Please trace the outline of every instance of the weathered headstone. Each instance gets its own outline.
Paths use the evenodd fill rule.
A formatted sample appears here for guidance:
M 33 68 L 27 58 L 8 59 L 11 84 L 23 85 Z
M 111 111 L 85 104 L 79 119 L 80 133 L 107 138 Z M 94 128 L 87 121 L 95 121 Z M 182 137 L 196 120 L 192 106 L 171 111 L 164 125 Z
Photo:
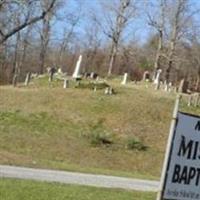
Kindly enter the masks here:
M 187 83 L 189 82 L 184 80 L 186 79 L 182 79 L 179 86 L 178 92 L 181 93 L 187 93 L 189 83 Z
M 200 98 L 200 93 L 196 93 L 195 96 L 195 100 L 194 105 L 196 108 L 199 104 Z
M 143 75 L 143 81 L 149 81 L 150 79 L 150 75 L 149 71 L 145 71 Z
M 120 83 L 123 85 L 125 85 L 127 82 L 128 73 L 125 73 L 123 79 L 124 80 Z
M 171 92 L 172 86 L 172 82 L 167 83 L 167 81 L 165 81 L 164 84 L 164 91 L 169 92 Z
M 162 72 L 162 70 L 160 69 L 158 69 L 156 75 L 156 77 L 154 81 L 154 84 L 156 84 L 155 90 L 156 89 L 157 91 L 160 87 L 160 76 Z
M 107 87 L 105 88 L 105 92 L 103 92 L 107 95 L 113 95 L 114 93 L 114 89 L 113 88 L 109 86 L 110 87 Z
M 63 74 L 62 69 L 60 68 L 58 68 L 58 74 Z
M 80 78 L 81 77 L 80 73 L 80 69 L 82 60 L 82 55 L 80 55 L 78 61 L 77 61 L 75 69 L 73 74 L 72 77 L 76 79 L 76 78 Z
M 90 78 L 93 79 L 94 77 L 94 72 L 91 72 L 90 74 Z
M 29 83 L 31 78 L 31 72 L 28 72 L 26 76 L 25 82 L 24 85 L 27 86 L 28 86 Z
M 191 106 L 192 104 L 192 102 L 193 98 L 191 94 L 188 96 L 188 106 Z
M 109 87 L 106 87 L 105 90 L 104 94 L 105 93 L 107 96 L 109 93 Z
M 69 87 L 69 80 L 68 79 L 64 79 L 63 89 L 64 88 L 65 89 Z
M 172 83 L 171 81 L 168 85 L 168 92 L 171 92 L 172 90 Z
M 98 75 L 97 73 L 93 72 L 90 73 L 90 78 L 93 79 L 97 79 Z

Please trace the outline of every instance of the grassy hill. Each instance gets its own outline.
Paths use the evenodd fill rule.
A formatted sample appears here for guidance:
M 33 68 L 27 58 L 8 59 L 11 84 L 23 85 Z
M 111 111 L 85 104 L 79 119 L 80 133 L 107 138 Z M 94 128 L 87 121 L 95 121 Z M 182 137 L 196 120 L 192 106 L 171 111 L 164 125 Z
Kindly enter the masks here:
M 36 80 L 28 87 L 23 87 L 13 88 L 10 86 L 4 86 L 0 87 L 0 164 L 5 164 L 47 168 L 75 171 L 108 174 L 144 178 L 157 179 L 160 174 L 171 117 L 175 98 L 175 94 L 171 94 L 161 91 L 155 91 L 150 84 L 146 85 L 142 84 L 135 85 L 130 83 L 126 86 L 121 86 L 118 80 L 107 82 L 115 88 L 117 94 L 110 96 L 104 95 L 103 89 L 95 92 L 89 89 L 74 88 L 71 84 L 69 89 L 62 89 L 62 82 L 56 81 L 50 86 L 45 78 Z M 181 111 L 188 111 L 193 113 L 200 114 L 200 108 L 187 108 L 182 101 L 181 106 Z

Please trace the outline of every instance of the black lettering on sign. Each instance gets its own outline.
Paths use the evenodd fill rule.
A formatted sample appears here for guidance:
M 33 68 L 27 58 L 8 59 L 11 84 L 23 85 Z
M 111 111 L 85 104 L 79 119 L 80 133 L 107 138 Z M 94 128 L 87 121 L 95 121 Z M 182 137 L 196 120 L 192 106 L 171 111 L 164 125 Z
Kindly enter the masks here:
M 196 125 L 195 128 L 195 130 L 200 131 L 200 120 L 199 120 Z
M 195 183 L 196 186 L 199 186 L 200 178 L 200 168 L 191 167 L 187 166 L 182 166 L 177 164 L 174 166 L 174 170 L 172 178 L 172 183 L 176 183 L 180 184 L 189 185 L 193 183 L 191 182 Z
M 184 156 L 182 157 L 186 156 L 188 158 L 186 159 L 191 159 L 193 147 L 194 141 L 190 140 L 191 141 L 187 142 L 185 137 L 183 135 L 181 138 L 181 142 L 178 153 L 178 156 Z
M 196 174 L 196 169 L 194 167 L 190 167 L 189 170 L 188 179 L 187 180 L 187 184 L 191 184 L 190 183 L 193 178 L 195 178 Z
M 184 166 L 179 180 L 179 183 L 183 183 L 182 182 L 185 184 L 188 184 L 187 178 L 188 176 L 188 167 L 186 166 Z
M 172 183 L 176 183 L 179 182 L 180 175 L 181 167 L 180 165 L 176 164 L 174 170 L 173 176 L 172 179 Z
M 195 183 L 197 187 L 199 185 L 200 177 L 200 168 L 197 168 L 197 174 L 196 183 Z

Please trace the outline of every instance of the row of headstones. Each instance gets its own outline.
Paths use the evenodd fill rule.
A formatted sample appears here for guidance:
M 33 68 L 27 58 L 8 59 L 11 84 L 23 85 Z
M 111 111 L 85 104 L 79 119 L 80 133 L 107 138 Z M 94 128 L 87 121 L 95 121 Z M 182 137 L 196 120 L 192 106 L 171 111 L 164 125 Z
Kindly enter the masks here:
M 160 78 L 162 71 L 161 69 L 158 69 L 155 75 L 155 77 L 153 77 L 153 83 L 155 86 L 155 90 L 158 90 L 162 87 L 164 90 L 165 91 L 171 92 L 173 90 L 177 92 L 183 93 L 181 92 L 186 92 L 187 88 L 185 80 L 181 80 L 179 88 L 173 87 L 172 82 L 167 83 L 166 81 L 164 82 L 161 81 Z M 149 71 L 145 71 L 143 75 L 143 81 L 148 82 L 150 81 L 150 73 Z M 127 82 L 128 73 L 125 73 L 122 81 L 121 84 L 125 85 Z
M 172 83 L 167 84 L 160 81 L 160 76 L 162 72 L 162 70 L 160 69 L 158 70 L 157 70 L 155 78 L 153 81 L 154 85 L 155 83 L 155 88 L 156 90 L 160 89 L 161 86 L 164 86 L 164 90 L 170 92 L 174 89 L 175 92 L 183 93 L 187 93 L 187 89 L 188 87 L 187 82 L 183 79 L 181 80 L 178 88 L 174 87 L 173 89 L 172 84 Z M 200 94 L 198 93 L 192 93 L 188 95 L 188 106 L 190 106 L 192 105 L 196 107 L 200 104 Z M 143 75 L 143 81 L 149 82 L 150 80 L 150 73 L 147 71 L 145 71 Z M 125 85 L 127 83 L 127 79 L 128 75 L 129 74 L 125 73 L 122 81 L 121 84 Z
M 161 68 L 156 71 L 156 74 L 153 80 L 154 85 L 155 83 L 155 88 L 156 90 L 160 89 L 160 85 L 164 85 L 164 89 L 165 91 L 169 91 L 169 93 L 172 89 L 172 83 L 166 84 L 168 83 L 164 83 L 164 84 L 160 81 L 160 76 L 162 72 Z M 72 76 L 75 80 L 77 80 L 81 79 L 80 71 L 82 59 L 82 55 L 80 55 L 75 68 L 74 72 Z M 50 83 L 53 79 L 53 76 L 56 72 L 56 70 L 53 66 L 51 69 L 50 67 L 48 71 L 49 75 L 49 81 Z M 143 75 L 143 81 L 149 81 L 150 79 L 150 73 L 147 71 L 145 71 Z M 184 84 L 185 84 L 184 80 L 182 80 L 179 87 L 178 92 L 182 93 L 185 89 L 184 88 Z M 31 78 L 31 73 L 29 72 L 26 77 L 25 81 L 25 85 L 26 87 L 29 83 Z M 128 73 L 125 73 L 123 79 L 121 83 L 123 85 L 127 85 Z M 105 89 L 105 94 L 113 94 L 114 92 L 113 88 L 109 87 Z M 64 79 L 63 87 L 64 89 L 69 87 L 69 80 L 65 78 Z M 90 76 L 94 76 L 94 73 L 91 73 Z M 62 73 L 61 69 L 60 71 L 59 69 L 59 73 Z M 95 87 L 94 90 L 95 91 L 96 91 Z M 80 84 L 80 82 L 77 83 Z M 187 104 L 190 105 L 190 103 Z
M 111 95 L 115 94 L 115 93 L 114 89 L 110 86 L 109 86 L 105 88 L 104 93 L 106 95 Z M 64 78 L 63 87 L 64 89 L 69 88 L 69 86 L 70 80 L 66 78 Z M 31 74 L 30 72 L 28 73 L 27 74 L 25 81 L 25 86 L 28 86 L 29 83 L 31 78 Z M 77 81 L 77 85 L 75 86 L 79 86 L 80 85 L 80 81 Z M 94 87 L 94 92 L 95 92 L 97 91 L 97 87 Z
M 156 85 L 155 88 L 156 90 L 160 89 L 160 85 L 163 83 L 160 81 L 160 77 L 162 70 L 158 70 L 156 74 L 156 76 L 154 80 L 153 79 L 153 83 Z M 143 81 L 149 82 L 150 80 L 150 75 L 149 71 L 145 71 L 143 75 Z M 125 73 L 123 77 L 123 79 L 121 83 L 123 85 L 127 84 L 128 73 Z M 166 90 L 170 91 L 170 89 L 172 85 L 171 82 L 168 86 L 168 89 L 166 86 Z
M 193 93 L 195 94 L 190 94 L 186 96 L 187 98 L 187 104 L 188 106 L 192 106 L 196 107 L 200 105 L 200 94 L 198 93 Z
M 74 72 L 72 76 L 72 78 L 77 79 L 81 78 L 80 72 L 80 68 L 82 60 L 82 55 L 80 55 L 78 60 L 76 64 L 76 66 Z M 57 71 L 55 67 L 49 67 L 48 69 L 47 67 L 47 72 L 49 75 L 49 82 L 52 82 L 53 80 L 54 75 Z M 31 72 L 28 72 L 26 76 L 25 82 L 25 86 L 28 86 L 29 83 L 31 78 Z M 65 77 L 64 81 L 63 88 L 67 88 L 69 84 L 69 79 L 68 81 Z M 58 74 L 62 74 L 62 71 L 59 67 L 58 72 Z

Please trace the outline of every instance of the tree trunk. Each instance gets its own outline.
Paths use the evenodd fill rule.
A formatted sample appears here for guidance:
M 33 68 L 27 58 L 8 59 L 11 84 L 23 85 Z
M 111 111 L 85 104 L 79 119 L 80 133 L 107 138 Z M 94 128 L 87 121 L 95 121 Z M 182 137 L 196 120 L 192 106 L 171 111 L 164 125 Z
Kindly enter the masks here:
M 109 64 L 108 77 L 112 75 L 113 66 L 114 66 L 117 53 L 117 44 L 113 44 L 111 51 L 110 61 Z
M 112 44 L 110 60 L 109 64 L 108 75 L 109 77 L 112 73 L 113 67 L 114 66 L 117 53 L 118 47 L 118 43 L 119 45 L 121 35 L 128 20 L 126 16 L 125 15 L 127 9 L 131 4 L 131 0 L 120 0 L 120 2 L 119 9 L 117 13 L 115 25 L 112 35 L 110 36 L 112 40 Z
M 50 15 L 46 15 L 46 16 L 43 20 L 43 24 L 41 36 L 41 49 L 40 53 L 39 64 L 40 68 L 39 73 L 42 74 L 44 73 L 45 62 L 47 51 L 49 41 L 50 27 Z
M 172 70 L 173 64 L 173 59 L 175 51 L 176 42 L 174 41 L 176 41 L 177 29 L 175 26 L 174 28 L 171 41 L 170 42 L 170 47 L 168 57 L 168 65 L 166 70 L 165 79 L 166 83 L 169 84 L 170 78 L 171 68 Z
M 154 71 L 153 80 L 155 80 L 157 73 L 157 71 L 160 67 L 160 60 L 162 48 L 163 38 L 163 31 L 161 30 L 159 30 L 159 35 L 158 46 L 155 60 L 154 65 Z
M 177 37 L 180 32 L 181 22 L 181 16 L 185 11 L 186 13 L 185 7 L 187 3 L 187 1 L 183 0 L 178 0 L 177 3 L 175 11 L 174 16 L 171 23 L 172 27 L 171 33 L 170 44 L 168 55 L 168 66 L 166 70 L 166 74 L 165 77 L 167 85 L 169 84 L 170 74 L 173 66 L 173 62 L 176 45 L 178 38 L 179 37 Z
M 13 87 L 16 87 L 18 80 L 18 78 L 20 71 L 18 63 L 18 52 L 20 40 L 20 32 L 18 32 L 16 37 L 15 52 L 13 65 L 12 76 L 12 81 Z M 19 24 L 19 21 L 18 22 Z

